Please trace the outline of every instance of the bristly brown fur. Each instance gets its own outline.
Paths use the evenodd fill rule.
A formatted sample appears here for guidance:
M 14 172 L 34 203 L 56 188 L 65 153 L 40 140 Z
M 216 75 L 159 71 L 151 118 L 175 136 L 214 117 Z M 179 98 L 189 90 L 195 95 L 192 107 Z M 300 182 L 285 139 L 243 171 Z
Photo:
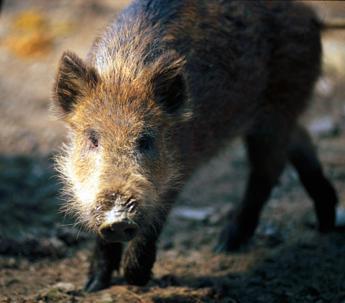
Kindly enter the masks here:
M 57 115 L 63 116 L 71 112 L 78 101 L 89 94 L 92 89 L 96 86 L 99 77 L 95 69 L 86 65 L 82 60 L 73 53 L 66 51 L 63 54 L 60 60 L 59 67 L 53 93 L 54 109 Z
M 123 262 L 124 275 L 129 283 L 143 285 L 149 280 L 156 253 L 156 242 L 171 207 L 183 185 L 198 167 L 220 151 L 234 136 L 243 135 L 246 144 L 251 173 L 241 208 L 229 216 L 229 222 L 222 231 L 218 247 L 218 251 L 229 251 L 237 248 L 252 236 L 258 223 L 261 210 L 288 160 L 294 165 L 307 191 L 313 198 L 321 232 L 331 230 L 334 224 L 336 193 L 324 175 L 321 166 L 307 134 L 298 124 L 298 119 L 307 107 L 314 84 L 320 73 L 321 52 L 320 25 L 312 10 L 300 3 L 291 1 L 135 0 L 106 30 L 95 42 L 85 62 L 69 51 L 62 56 L 54 89 L 54 105 L 71 130 L 71 141 L 57 162 L 66 184 L 66 190 L 73 197 L 66 206 L 67 210 L 75 213 L 79 221 L 89 229 L 98 233 L 102 224 L 114 216 L 111 211 L 134 201 L 133 212 L 126 213 L 127 219 L 136 222 L 140 233 L 129 243 Z M 90 291 L 101 289 L 109 284 L 112 270 L 119 267 L 122 249 L 119 243 L 106 243 L 99 240 L 86 289 Z M 116 262 L 110 262 L 109 257 L 116 250 Z

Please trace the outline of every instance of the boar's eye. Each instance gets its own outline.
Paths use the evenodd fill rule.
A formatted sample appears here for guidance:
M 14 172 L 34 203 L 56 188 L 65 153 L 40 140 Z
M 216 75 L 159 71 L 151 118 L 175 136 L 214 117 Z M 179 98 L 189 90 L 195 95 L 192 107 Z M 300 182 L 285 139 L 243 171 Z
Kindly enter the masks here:
M 149 154 L 147 153 L 152 153 L 154 150 L 154 138 L 152 135 L 148 134 L 143 134 L 138 140 L 137 144 L 139 152 L 145 154 L 143 153 Z
M 99 137 L 100 137 L 98 133 L 94 130 L 88 130 L 87 133 L 88 140 L 90 149 L 94 149 L 98 148 L 99 144 Z

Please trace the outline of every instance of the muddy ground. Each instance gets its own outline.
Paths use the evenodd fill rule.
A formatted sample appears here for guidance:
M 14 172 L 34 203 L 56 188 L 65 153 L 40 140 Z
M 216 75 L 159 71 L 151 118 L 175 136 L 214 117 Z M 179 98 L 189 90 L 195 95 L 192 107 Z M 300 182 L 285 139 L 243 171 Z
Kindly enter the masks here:
M 64 140 L 65 130 L 62 124 L 49 116 L 49 97 L 57 61 L 63 50 L 71 49 L 84 57 L 94 37 L 104 26 L 127 2 L 123 0 L 63 0 L 55 1 L 33 0 L 7 0 L 0 21 L 0 281 L 0 302 L 172 302 L 263 302 L 267 303 L 314 302 L 345 303 L 345 233 L 321 235 L 314 230 L 315 220 L 311 202 L 299 184 L 297 176 L 291 168 L 287 168 L 264 211 L 260 225 L 253 240 L 239 252 L 227 255 L 213 253 L 212 250 L 227 212 L 240 202 L 247 170 L 243 146 L 239 140 L 232 143 L 229 148 L 198 172 L 181 195 L 160 240 L 158 260 L 154 268 L 154 279 L 145 287 L 128 286 L 120 276 L 114 275 L 112 288 L 93 294 L 86 294 L 81 290 L 85 281 L 92 237 L 74 226 L 72 220 L 59 212 L 61 186 L 53 169 L 52 160 Z M 339 192 L 338 222 L 345 223 L 345 31 L 324 33 L 323 40 L 325 54 L 324 73 L 315 89 L 314 104 L 305 117 L 304 122 L 312 132 L 327 174 Z M 345 3 L 326 2 L 310 3 L 316 6 L 322 18 L 345 17 Z

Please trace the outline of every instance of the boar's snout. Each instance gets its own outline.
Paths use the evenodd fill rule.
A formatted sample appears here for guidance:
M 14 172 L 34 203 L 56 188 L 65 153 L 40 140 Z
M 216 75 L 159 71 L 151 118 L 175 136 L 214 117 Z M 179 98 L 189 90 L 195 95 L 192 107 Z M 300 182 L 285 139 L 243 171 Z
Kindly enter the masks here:
M 101 237 L 105 240 L 109 242 L 124 242 L 132 240 L 136 235 L 138 231 L 138 225 L 134 222 L 128 219 L 123 219 L 123 220 L 111 222 L 106 222 L 101 225 L 99 229 L 99 233 Z
M 105 240 L 109 242 L 124 242 L 132 240 L 136 236 L 138 232 L 138 226 L 132 218 L 133 214 L 136 211 L 137 201 L 133 198 L 126 199 L 120 195 L 113 193 L 107 193 L 103 196 L 103 200 L 112 205 L 112 207 L 106 211 L 104 211 L 104 219 L 102 223 L 98 229 L 98 234 Z

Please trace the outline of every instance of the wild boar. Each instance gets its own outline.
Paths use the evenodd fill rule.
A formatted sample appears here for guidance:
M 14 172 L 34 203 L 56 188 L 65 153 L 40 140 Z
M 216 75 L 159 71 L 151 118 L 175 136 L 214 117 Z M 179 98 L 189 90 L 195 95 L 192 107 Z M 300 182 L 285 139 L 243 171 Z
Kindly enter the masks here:
M 86 290 L 93 291 L 109 286 L 113 269 L 119 269 L 121 262 L 125 278 L 130 284 L 145 285 L 150 278 L 156 254 L 156 243 L 167 216 L 178 194 L 194 171 L 222 149 L 236 136 L 243 136 L 247 149 L 250 173 L 242 204 L 235 214 L 229 214 L 229 220 L 221 233 L 217 250 L 227 252 L 237 248 L 252 236 L 258 223 L 261 210 L 283 170 L 286 163 L 290 161 L 297 171 L 302 183 L 314 202 L 320 231 L 330 231 L 334 226 L 337 197 L 335 191 L 325 176 L 309 136 L 298 120 L 308 105 L 314 84 L 320 73 L 321 50 L 320 35 L 321 25 L 312 10 L 300 3 L 280 1 L 162 0 L 137 0 L 125 9 L 94 43 L 85 61 L 73 53 L 65 51 L 59 64 L 53 97 L 55 110 L 70 128 L 70 141 L 57 164 L 64 178 L 67 192 L 71 198 L 65 208 L 76 215 L 80 223 L 98 235 Z M 129 243 L 122 259 L 123 242 Z

